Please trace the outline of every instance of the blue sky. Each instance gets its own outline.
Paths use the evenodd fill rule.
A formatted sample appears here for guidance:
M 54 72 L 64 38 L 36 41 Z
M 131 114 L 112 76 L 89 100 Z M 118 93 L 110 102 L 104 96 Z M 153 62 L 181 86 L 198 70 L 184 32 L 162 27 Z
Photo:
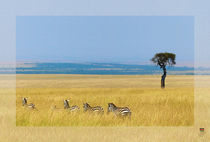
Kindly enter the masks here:
M 119 63 L 142 64 L 148 64 L 153 55 L 158 52 L 174 52 L 177 56 L 177 64 L 181 66 L 183 65 L 192 66 L 194 61 L 194 16 L 16 16 L 16 57 L 17 61 L 48 62 L 100 62 Z

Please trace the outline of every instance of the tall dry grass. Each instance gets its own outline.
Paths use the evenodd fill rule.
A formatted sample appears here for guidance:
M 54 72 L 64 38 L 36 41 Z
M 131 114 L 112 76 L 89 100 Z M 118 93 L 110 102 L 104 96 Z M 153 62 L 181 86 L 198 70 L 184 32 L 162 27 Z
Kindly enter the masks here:
M 160 89 L 160 77 L 155 75 L 147 76 L 126 76 L 96 75 L 17 75 L 16 86 L 16 125 L 19 126 L 192 126 L 194 121 L 194 97 L 193 76 L 168 76 L 166 80 L 166 89 Z M 107 110 L 107 103 L 112 102 L 119 106 L 128 106 L 132 112 L 131 119 L 124 119 L 115 117 L 113 114 L 109 115 L 106 114 Z M 105 111 L 104 115 L 100 115 L 85 113 L 84 114 L 82 106 L 84 102 L 87 102 L 93 106 L 99 105 L 103 107 Z M 70 105 L 77 105 L 81 108 L 79 112 L 71 112 L 63 109 L 63 99 L 70 99 Z M 38 110 L 37 112 L 26 108 L 21 105 L 21 97 L 28 97 L 29 102 L 34 102 Z M 56 105 L 58 109 L 53 110 L 52 106 Z

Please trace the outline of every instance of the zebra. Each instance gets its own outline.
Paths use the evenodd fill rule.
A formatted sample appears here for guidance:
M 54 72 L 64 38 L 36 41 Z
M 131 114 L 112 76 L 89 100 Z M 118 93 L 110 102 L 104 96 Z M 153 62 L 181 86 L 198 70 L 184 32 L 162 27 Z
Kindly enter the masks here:
M 22 98 L 22 106 L 27 106 L 28 108 L 35 109 L 37 110 L 35 106 L 35 104 L 31 103 L 28 104 L 27 101 L 28 98 Z
M 27 104 L 27 98 L 22 98 L 22 106 L 26 106 Z
M 104 112 L 103 108 L 100 106 L 92 107 L 87 103 L 83 103 L 84 112 L 88 112 L 86 111 L 93 112 L 97 112 L 103 114 Z
M 69 109 L 70 108 L 69 104 L 69 100 L 64 100 L 64 109 Z
M 71 111 L 78 111 L 79 109 L 80 108 L 76 105 L 72 106 L 69 105 L 69 100 L 64 100 L 64 109 L 69 109 Z
M 70 111 L 78 111 L 80 108 L 76 105 L 70 107 Z
M 129 116 L 130 119 L 131 116 L 131 112 L 129 108 L 127 107 L 118 107 L 114 104 L 112 103 L 108 103 L 108 109 L 107 113 L 108 115 L 111 111 L 112 112 L 117 116 Z

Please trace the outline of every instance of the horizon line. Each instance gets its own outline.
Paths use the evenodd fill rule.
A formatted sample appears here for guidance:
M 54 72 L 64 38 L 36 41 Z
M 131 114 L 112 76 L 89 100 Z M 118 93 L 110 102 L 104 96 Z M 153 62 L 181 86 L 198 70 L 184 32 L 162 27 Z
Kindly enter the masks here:
M 70 63 L 74 64 L 72 63 L 79 64 L 114 64 L 129 65 L 143 65 L 152 66 L 156 66 L 155 64 L 149 63 L 133 63 L 135 62 L 131 63 L 127 62 L 128 63 L 123 62 L 125 63 L 121 62 L 82 62 L 66 61 L 56 61 L 58 62 L 54 61 L 17 61 L 15 62 L 0 62 L 0 69 L 3 66 L 7 66 L 7 67 L 11 65 L 12 66 L 19 64 L 30 64 L 45 63 Z M 191 65 L 187 64 L 189 65 L 182 64 L 184 65 L 177 64 L 179 65 L 175 65 L 171 67 L 182 67 L 195 68 L 195 69 L 198 68 L 205 68 L 209 69 L 210 67 L 200 66 L 198 66 L 196 67 L 195 64 Z

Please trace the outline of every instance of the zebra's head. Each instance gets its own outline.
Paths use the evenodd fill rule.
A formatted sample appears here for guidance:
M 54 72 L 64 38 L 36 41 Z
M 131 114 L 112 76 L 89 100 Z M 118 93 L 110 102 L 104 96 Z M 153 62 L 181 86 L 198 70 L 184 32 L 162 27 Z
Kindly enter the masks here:
M 112 103 L 108 103 L 108 112 L 111 112 L 117 108 L 116 105 L 115 105 Z
M 68 100 L 64 100 L 64 103 L 68 103 L 70 101 Z
M 64 109 L 70 108 L 69 104 L 69 100 L 64 100 Z
M 85 111 L 87 111 L 91 106 L 87 103 L 83 103 L 84 112 Z
M 22 103 L 23 107 L 25 105 L 27 105 L 27 98 L 22 98 Z

